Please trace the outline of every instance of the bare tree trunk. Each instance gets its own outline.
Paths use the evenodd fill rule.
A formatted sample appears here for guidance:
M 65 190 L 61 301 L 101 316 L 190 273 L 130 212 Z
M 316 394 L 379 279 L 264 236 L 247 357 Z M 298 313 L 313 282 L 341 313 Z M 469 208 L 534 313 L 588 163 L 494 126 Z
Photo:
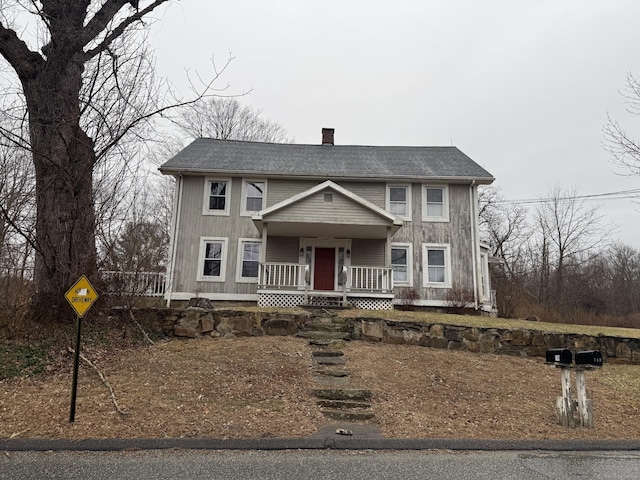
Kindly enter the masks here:
M 44 314 L 56 321 L 68 313 L 60 308 L 65 306 L 64 293 L 83 273 L 91 278 L 96 272 L 95 223 L 92 176 L 95 159 L 93 143 L 80 126 L 80 110 L 78 98 L 82 82 L 82 60 L 67 58 L 49 58 L 47 69 L 42 69 L 34 79 L 22 79 L 29 116 L 31 146 L 35 168 L 37 221 L 36 220 L 35 293 L 32 303 L 33 311 L 36 318 Z M 51 85 L 57 85 L 52 92 Z M 51 78 L 55 73 L 57 78 Z

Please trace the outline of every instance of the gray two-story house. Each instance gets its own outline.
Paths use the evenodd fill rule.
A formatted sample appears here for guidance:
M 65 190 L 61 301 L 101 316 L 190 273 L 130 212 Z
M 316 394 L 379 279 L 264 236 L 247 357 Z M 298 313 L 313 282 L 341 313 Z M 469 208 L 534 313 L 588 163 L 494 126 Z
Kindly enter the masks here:
M 491 300 L 486 251 L 481 247 L 478 229 L 477 187 L 494 181 L 493 176 L 455 147 L 351 146 L 334 145 L 334 129 L 322 129 L 322 145 L 279 144 L 199 138 L 159 168 L 162 173 L 176 177 L 167 300 L 185 300 L 197 296 L 213 300 L 257 302 L 260 306 L 286 307 L 312 303 L 321 305 L 348 304 L 361 308 L 388 309 L 410 295 L 415 305 L 440 307 L 449 305 L 452 292 L 467 292 L 466 304 L 477 309 L 491 309 Z

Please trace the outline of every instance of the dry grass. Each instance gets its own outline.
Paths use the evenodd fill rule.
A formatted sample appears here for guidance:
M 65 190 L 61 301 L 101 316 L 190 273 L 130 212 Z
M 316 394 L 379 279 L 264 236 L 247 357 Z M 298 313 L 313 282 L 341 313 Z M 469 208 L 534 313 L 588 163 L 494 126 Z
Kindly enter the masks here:
M 232 438 L 269 436 L 278 437 L 302 437 L 310 435 L 326 423 L 309 392 L 314 387 L 310 347 L 301 339 L 286 337 L 260 337 L 223 339 L 171 340 L 148 347 L 139 346 L 120 349 L 92 346 L 84 352 L 103 372 L 113 387 L 120 405 L 129 414 L 123 416 L 116 413 L 107 391 L 91 368 L 83 366 L 80 371 L 76 423 L 68 424 L 72 359 L 70 355 L 48 373 L 0 381 L 0 437 L 96 438 L 107 437 L 190 437 Z M 438 350 L 420 347 L 351 342 L 345 349 L 354 386 L 370 388 L 374 393 L 375 424 L 389 437 L 529 438 L 640 438 L 640 387 L 638 367 L 607 365 L 600 371 L 587 373 L 587 391 L 594 404 L 595 429 L 566 429 L 556 425 L 555 400 L 560 391 L 560 373 L 539 360 Z

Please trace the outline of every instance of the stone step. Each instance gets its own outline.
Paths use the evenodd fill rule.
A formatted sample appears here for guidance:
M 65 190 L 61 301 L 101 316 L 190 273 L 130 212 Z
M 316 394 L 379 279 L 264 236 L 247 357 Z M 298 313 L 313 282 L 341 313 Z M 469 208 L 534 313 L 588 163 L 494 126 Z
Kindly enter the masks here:
M 333 349 L 340 349 L 345 347 L 345 341 L 341 339 L 320 339 L 316 340 L 312 339 L 308 343 L 312 346 L 328 348 Z
M 336 409 L 372 409 L 372 404 L 368 402 L 361 401 L 347 400 L 337 400 L 321 399 L 316 402 L 321 407 Z
M 298 337 L 314 340 L 346 340 L 350 338 L 350 332 L 333 332 L 310 330 L 302 330 L 297 333 Z
M 344 355 L 344 352 L 340 350 L 317 350 L 312 352 L 312 357 L 340 357 Z
M 311 329 L 316 329 L 320 330 L 324 328 L 331 329 L 338 328 L 342 328 L 344 329 L 349 328 L 349 321 L 348 319 L 335 316 L 330 317 L 314 317 L 304 323 L 304 327 Z
M 336 377 L 346 377 L 350 375 L 349 371 L 344 369 L 325 367 L 320 367 L 315 369 L 315 373 L 319 375 L 325 376 Z
M 372 391 L 365 389 L 328 389 L 312 389 L 311 394 L 320 399 L 339 400 L 369 400 L 372 396 Z
M 327 417 L 338 420 L 351 421 L 359 421 L 368 420 L 374 417 L 374 411 L 350 411 L 346 410 L 326 409 L 320 409 L 321 413 Z
M 346 362 L 346 358 L 342 356 L 338 356 L 324 357 L 323 356 L 317 357 L 313 356 L 313 361 L 319 365 L 344 365 Z

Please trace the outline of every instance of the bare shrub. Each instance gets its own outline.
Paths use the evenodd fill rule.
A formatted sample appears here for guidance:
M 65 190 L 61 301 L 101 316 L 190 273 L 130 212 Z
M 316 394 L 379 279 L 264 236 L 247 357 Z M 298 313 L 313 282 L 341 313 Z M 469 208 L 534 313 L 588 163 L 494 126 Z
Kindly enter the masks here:
M 397 295 L 401 302 L 401 310 L 406 311 L 413 311 L 415 308 L 415 302 L 420 299 L 419 292 L 414 288 L 403 288 Z

